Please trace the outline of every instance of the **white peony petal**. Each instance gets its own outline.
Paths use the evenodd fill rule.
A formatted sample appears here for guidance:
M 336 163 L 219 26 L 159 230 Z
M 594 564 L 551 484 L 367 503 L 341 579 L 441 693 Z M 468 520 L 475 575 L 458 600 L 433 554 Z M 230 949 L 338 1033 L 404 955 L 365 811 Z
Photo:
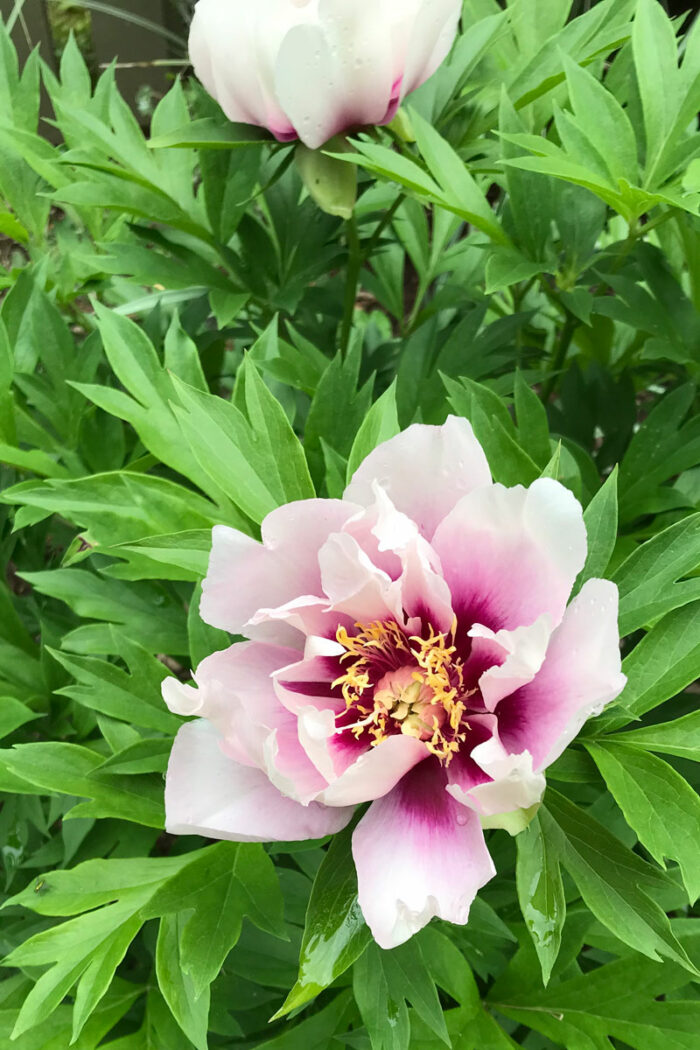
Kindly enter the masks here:
M 498 483 L 465 495 L 437 528 L 431 543 L 441 560 L 444 576 L 450 588 L 453 606 L 463 630 L 476 622 L 495 630 L 510 630 L 533 623 L 546 613 L 554 626 L 561 621 L 574 582 L 585 561 L 587 542 L 581 506 L 568 489 L 552 479 L 539 479 L 526 489 L 521 486 L 506 488 Z
M 455 801 L 446 791 L 444 774 L 437 761 L 429 760 L 415 767 L 390 793 L 373 803 L 354 831 L 352 849 L 358 875 L 358 896 L 361 909 L 376 941 L 382 948 L 390 949 L 408 940 L 435 916 L 459 924 L 467 923 L 471 904 L 478 890 L 494 876 L 495 869 L 486 847 L 478 816 Z
M 212 838 L 254 842 L 277 841 L 298 841 L 322 837 L 340 831 L 351 818 L 353 810 L 322 806 L 313 802 L 305 806 L 282 795 L 261 770 L 241 765 L 228 758 L 220 748 L 221 738 L 213 726 L 204 719 L 183 725 L 175 739 L 167 772 L 165 793 L 166 829 L 170 834 L 197 834 Z
M 387 493 L 396 509 L 415 521 L 425 539 L 430 540 L 437 526 L 466 493 L 491 484 L 491 475 L 485 455 L 466 420 L 451 415 L 443 426 L 414 425 L 376 448 L 360 465 L 345 492 L 345 498 L 366 507 L 371 506 L 375 498 L 375 482 Z
M 528 750 L 533 756 L 535 769 L 541 771 L 557 758 L 578 733 L 586 720 L 597 714 L 623 690 L 626 680 L 622 673 L 617 620 L 618 594 L 616 586 L 609 581 L 594 579 L 588 581 L 568 608 L 561 624 L 553 634 L 543 666 L 533 680 L 499 703 L 497 710 L 501 739 L 510 752 Z

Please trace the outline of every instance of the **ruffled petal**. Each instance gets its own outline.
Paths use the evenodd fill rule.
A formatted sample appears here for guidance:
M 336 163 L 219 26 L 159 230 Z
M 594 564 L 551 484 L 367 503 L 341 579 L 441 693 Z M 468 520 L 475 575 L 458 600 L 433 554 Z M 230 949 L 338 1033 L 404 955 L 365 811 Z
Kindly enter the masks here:
M 190 57 L 196 74 L 207 90 L 219 103 L 229 119 L 266 127 L 282 139 L 294 137 L 294 129 L 275 97 L 273 69 L 274 58 L 284 37 L 292 26 L 312 16 L 311 12 L 282 0 L 268 0 L 263 4 L 242 4 L 219 0 L 198 0 L 191 25 L 189 45 Z
M 319 563 L 321 570 L 323 591 L 327 596 L 334 612 L 350 617 L 351 621 L 367 623 L 388 618 L 393 614 L 387 598 L 392 579 L 383 569 L 378 568 L 354 537 L 342 531 L 330 536 L 319 552 Z
M 394 611 L 397 621 L 401 623 L 406 620 L 409 633 L 417 633 L 429 626 L 440 632 L 449 632 L 453 626 L 454 616 L 449 588 L 435 564 L 438 559 L 427 557 L 425 547 L 429 546 L 420 538 L 409 546 L 401 555 L 402 567 L 401 575 L 388 589 L 387 601 Z
M 296 627 L 284 622 L 252 620 L 261 609 L 273 610 L 304 597 L 306 601 L 322 600 L 321 581 L 317 553 L 331 534 L 339 530 L 349 518 L 360 512 L 361 508 L 336 500 L 313 499 L 291 503 L 277 509 L 267 516 L 262 526 L 262 544 L 227 526 L 216 526 L 213 530 L 213 545 L 200 608 L 202 618 L 213 626 L 238 634 L 247 634 L 261 640 L 296 645 L 303 642 Z
M 534 624 L 509 631 L 503 630 L 497 632 L 476 623 L 468 633 L 473 642 L 467 673 L 472 660 L 481 664 L 490 664 L 477 681 L 486 710 L 494 712 L 500 700 L 533 679 L 542 666 L 551 634 L 550 618 L 545 614 L 537 619 Z
M 547 613 L 553 626 L 560 623 L 574 582 L 585 561 L 587 544 L 581 506 L 569 490 L 554 480 L 539 479 L 526 489 L 520 486 L 509 488 L 497 484 L 466 495 L 437 528 L 432 544 L 441 560 L 444 576 L 451 590 L 453 604 L 462 630 L 467 630 L 475 623 L 483 624 L 495 631 L 529 625 Z
M 455 506 L 461 497 L 475 489 L 491 484 L 491 475 L 485 455 L 474 435 L 470 424 L 464 419 L 450 416 L 443 426 L 414 425 L 376 448 L 360 465 L 345 493 L 345 498 L 368 508 L 374 501 L 374 482 L 378 483 L 388 495 L 395 507 L 414 521 L 425 538 L 430 540 L 438 524 Z
M 300 138 L 309 149 L 317 149 L 347 126 L 347 100 L 343 98 L 335 78 L 336 74 L 333 58 L 326 35 L 318 25 L 300 25 L 293 28 L 286 36 L 277 55 L 274 73 L 276 95 L 281 106 Z
M 330 600 L 333 613 L 342 612 L 352 621 L 365 623 L 390 618 L 408 627 L 409 633 L 420 630 L 421 622 L 429 623 L 438 630 L 449 631 L 454 619 L 448 586 L 442 578 L 439 559 L 414 522 L 405 514 L 397 509 L 384 489 L 376 481 L 371 484 L 373 501 L 366 511 L 350 519 L 341 532 L 331 536 L 319 555 L 324 590 Z
M 298 25 L 286 35 L 280 47 L 275 66 L 275 85 L 278 100 L 303 142 L 311 149 L 318 149 L 334 135 L 353 126 L 378 123 L 384 118 L 391 100 L 393 83 L 393 48 L 387 45 L 388 25 L 381 5 L 375 0 L 356 0 L 351 5 L 344 0 L 320 0 L 318 7 L 318 25 Z
M 418 765 L 387 795 L 373 803 L 354 831 L 352 849 L 358 875 L 358 896 L 361 909 L 376 941 L 382 948 L 390 949 L 406 941 L 435 916 L 461 925 L 467 922 L 471 904 L 478 890 L 494 876 L 495 869 L 487 850 L 478 816 L 455 801 L 445 790 L 445 773 L 434 759 Z
M 364 751 L 333 781 L 316 798 L 327 805 L 355 805 L 378 799 L 394 788 L 406 773 L 429 755 L 424 743 L 407 735 L 400 734 L 389 737 L 377 746 Z
M 494 827 L 504 826 L 495 818 L 519 810 L 526 810 L 540 802 L 546 786 L 544 775 L 533 771 L 532 755 L 527 751 L 512 755 L 504 746 L 499 736 L 497 718 L 492 715 L 470 717 L 467 743 L 471 745 L 469 752 L 465 750 L 455 756 L 448 768 L 448 792 L 460 803 L 472 809 L 480 815 L 483 826 Z
M 402 98 L 425 82 L 438 68 L 447 56 L 454 42 L 462 9 L 461 0 L 423 0 L 416 15 L 411 31 L 406 58 L 402 88 Z
M 253 842 L 278 841 L 298 841 L 323 837 L 341 830 L 350 820 L 354 810 L 323 806 L 313 802 L 305 806 L 281 794 L 261 770 L 241 765 L 226 756 L 220 746 L 222 739 L 215 728 L 204 719 L 184 724 L 174 742 L 167 773 L 165 794 L 166 830 L 172 834 L 197 834 L 213 838 Z
M 163 696 L 170 709 L 179 714 L 204 716 L 221 733 L 223 750 L 234 760 L 261 768 L 284 794 L 304 802 L 315 796 L 326 784 L 300 744 L 296 717 L 279 702 L 272 675 L 296 657 L 294 650 L 258 643 L 246 642 L 237 644 L 224 651 L 215 653 L 200 664 L 194 677 L 198 688 L 184 685 L 172 677 L 163 682 Z
M 587 719 L 600 713 L 605 706 L 621 693 L 627 679 L 621 672 L 618 623 L 618 594 L 616 586 L 609 581 L 594 579 L 587 582 L 567 610 L 563 621 L 552 637 L 543 666 L 533 681 L 500 702 L 497 709 L 501 739 L 508 751 L 515 753 L 527 750 L 532 754 L 536 772 L 545 769 L 575 737 Z

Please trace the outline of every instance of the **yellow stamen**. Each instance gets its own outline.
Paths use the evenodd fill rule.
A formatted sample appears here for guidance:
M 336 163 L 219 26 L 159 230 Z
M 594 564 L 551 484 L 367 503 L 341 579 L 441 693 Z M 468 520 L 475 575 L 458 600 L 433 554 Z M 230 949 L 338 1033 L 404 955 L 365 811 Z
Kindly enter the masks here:
M 429 625 L 427 638 L 416 636 L 407 637 L 395 621 L 355 624 L 359 632 L 351 637 L 344 627 L 339 627 L 335 637 L 346 651 L 340 660 L 355 659 L 332 685 L 340 687 L 348 709 L 353 708 L 365 718 L 339 730 L 349 729 L 358 738 L 366 729 L 373 738 L 371 746 L 376 746 L 386 739 L 392 722 L 402 733 L 424 741 L 428 750 L 448 765 L 466 735 L 462 722 L 466 708 L 462 661 L 457 657 L 455 643 L 456 619 L 449 633 L 437 632 Z M 400 667 L 385 673 L 373 692 L 371 709 L 362 695 L 371 688 L 370 664 L 383 657 L 395 667 L 399 655 Z

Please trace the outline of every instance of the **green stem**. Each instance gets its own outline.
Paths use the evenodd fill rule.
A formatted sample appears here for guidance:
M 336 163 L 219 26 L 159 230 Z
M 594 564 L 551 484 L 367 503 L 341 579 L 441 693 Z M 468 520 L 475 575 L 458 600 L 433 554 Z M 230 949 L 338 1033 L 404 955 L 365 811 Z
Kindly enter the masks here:
M 559 373 L 563 368 L 578 322 L 577 318 L 567 310 L 567 318 L 561 330 L 550 364 L 550 376 L 542 389 L 542 401 L 546 405 L 555 389 Z
M 345 292 L 344 311 L 341 329 L 340 344 L 341 355 L 345 356 L 349 345 L 360 274 L 363 263 L 363 259 L 357 225 L 354 214 L 346 221 L 346 230 L 349 254 L 347 268 Z
M 399 193 L 396 199 L 380 221 L 371 237 L 368 241 L 362 252 L 362 256 L 363 264 L 370 258 L 380 239 L 382 234 L 391 222 L 399 208 L 405 199 L 405 194 Z

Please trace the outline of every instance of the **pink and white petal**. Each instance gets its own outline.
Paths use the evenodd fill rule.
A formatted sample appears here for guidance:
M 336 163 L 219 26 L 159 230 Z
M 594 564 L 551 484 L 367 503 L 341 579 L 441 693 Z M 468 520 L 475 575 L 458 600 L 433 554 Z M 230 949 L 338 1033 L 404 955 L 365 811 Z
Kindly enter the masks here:
M 545 614 L 528 626 L 518 627 L 510 631 L 502 630 L 496 632 L 480 624 L 475 624 L 468 633 L 473 640 L 471 657 L 482 663 L 488 651 L 494 662 L 479 678 L 478 684 L 486 709 L 492 712 L 496 710 L 499 701 L 533 679 L 543 664 L 551 634 L 549 615 Z
M 594 579 L 588 581 L 566 611 L 563 621 L 552 636 L 544 664 L 534 680 L 500 702 L 497 709 L 500 737 L 508 751 L 515 753 L 527 750 L 532 754 L 535 771 L 541 771 L 557 758 L 578 733 L 586 720 L 596 715 L 623 691 L 626 679 L 621 670 L 618 623 L 618 594 L 616 586 L 609 581 Z
M 317 636 L 309 635 L 306 639 L 304 653 L 304 659 L 307 660 L 317 657 L 340 657 L 346 651 L 344 647 L 333 638 L 321 635 Z
M 317 800 L 327 805 L 340 806 L 355 805 L 378 799 L 392 790 L 405 774 L 420 762 L 430 756 L 424 743 L 407 735 L 399 734 L 387 738 L 383 742 L 360 753 L 354 762 L 350 765 L 317 796 Z
M 344 498 L 368 507 L 374 502 L 374 481 L 384 489 L 397 509 L 410 517 L 418 526 L 422 535 L 430 540 L 438 524 L 454 507 L 461 497 L 475 489 L 491 485 L 491 475 L 485 455 L 474 435 L 470 424 L 464 419 L 450 416 L 442 427 L 414 424 L 400 434 L 377 447 L 360 465 L 344 494 Z
M 424 0 L 416 16 L 409 41 L 402 87 L 402 98 L 426 81 L 438 68 L 447 56 L 455 39 L 462 10 L 461 0 Z
M 519 754 L 509 754 L 495 735 L 477 746 L 471 753 L 471 757 L 485 773 L 489 779 L 464 791 L 457 783 L 449 785 L 448 791 L 459 802 L 476 810 L 480 815 L 489 817 L 511 812 L 520 809 L 527 809 L 541 801 L 546 785 L 544 775 L 533 771 L 532 755 L 526 751 Z
M 196 6 L 190 29 L 189 44 L 189 55 L 196 75 L 209 93 L 220 105 L 230 120 L 262 125 L 266 122 L 264 110 L 251 87 L 257 80 L 254 51 L 250 44 L 254 30 L 248 12 L 242 22 L 239 14 L 232 5 L 223 5 L 216 0 L 202 0 Z M 237 37 L 243 60 L 236 64 L 231 77 L 230 61 L 222 62 L 232 39 Z M 248 46 L 241 47 L 242 40 L 247 40 Z
M 317 701 L 299 708 L 298 717 L 298 732 L 301 745 L 314 766 L 324 778 L 327 784 L 331 783 L 350 765 L 354 762 L 360 752 L 367 745 L 360 745 L 351 734 L 345 734 L 344 739 L 336 735 L 336 713 L 328 708 L 321 708 Z
M 394 80 L 393 51 L 391 38 L 392 18 L 386 4 L 372 0 L 355 0 L 350 4 L 345 0 L 319 0 L 318 10 L 320 23 L 335 59 L 334 66 L 335 79 L 346 106 L 346 126 L 376 124 L 384 117 L 391 98 Z
M 274 688 L 277 697 L 287 710 L 297 715 L 305 708 L 311 706 L 318 710 L 330 710 L 334 717 L 346 709 L 346 704 L 339 689 L 334 689 L 333 684 L 343 672 L 338 658 L 345 650 L 337 644 L 328 639 L 328 647 L 337 645 L 341 653 L 330 652 L 326 655 L 322 654 L 309 656 L 280 668 L 273 675 Z
M 388 589 L 387 601 L 399 623 L 406 622 L 408 632 L 418 634 L 424 625 L 441 632 L 449 632 L 454 622 L 454 612 L 452 607 L 450 590 L 440 572 L 435 570 L 431 564 L 437 561 L 436 557 L 428 558 L 422 545 L 429 545 L 420 537 L 401 554 L 402 574 Z
M 392 581 L 388 574 L 373 563 L 369 556 L 352 536 L 342 531 L 329 537 L 319 552 L 318 558 L 322 577 L 322 586 L 334 613 L 343 613 L 353 621 L 367 623 L 378 620 L 385 620 L 393 614 L 387 602 L 388 589 Z
M 302 595 L 276 608 L 261 608 L 247 623 L 245 629 L 247 634 L 257 638 L 262 634 L 262 640 L 267 640 L 270 634 L 276 641 L 283 631 L 290 632 L 289 637 L 292 645 L 299 642 L 299 632 L 305 636 L 335 635 L 339 626 L 352 627 L 354 621 L 348 617 L 330 610 L 328 598 L 309 595 Z
M 423 557 L 435 568 L 439 568 L 439 560 L 428 544 L 420 535 L 417 525 L 408 516 L 397 509 L 384 489 L 375 480 L 371 486 L 374 499 L 371 505 L 344 526 L 343 532 L 354 538 L 376 568 L 385 572 L 394 581 L 401 575 L 404 552 L 420 543 Z
M 172 834 L 197 834 L 212 838 L 254 842 L 277 841 L 297 841 L 322 837 L 341 830 L 352 817 L 352 809 L 325 807 L 313 802 L 306 807 L 282 795 L 270 782 L 263 771 L 238 764 L 227 757 L 220 748 L 221 738 L 216 729 L 205 719 L 186 724 L 180 729 L 174 742 L 166 778 L 165 799 L 167 831 Z
M 460 752 L 454 757 L 447 770 L 449 784 L 447 790 L 456 801 L 477 813 L 483 828 L 502 828 L 515 835 L 527 826 L 532 814 L 532 808 L 539 805 L 546 786 L 545 778 L 541 774 L 533 772 L 531 755 L 527 752 L 517 755 L 508 754 L 499 738 L 497 718 L 492 714 L 470 716 L 467 739 Z
M 321 595 L 321 578 L 318 563 L 318 552 L 331 534 L 339 530 L 360 508 L 338 500 L 313 499 L 291 503 L 277 509 L 267 516 L 262 525 L 262 544 L 227 526 L 216 526 L 213 530 L 213 545 L 200 608 L 202 618 L 210 624 L 235 634 L 246 633 L 246 626 L 261 608 L 275 609 L 301 597 Z M 258 638 L 265 625 L 255 625 L 254 632 Z M 283 624 L 275 626 L 288 630 Z
M 521 486 L 509 488 L 496 484 L 466 495 L 436 529 L 432 544 L 441 560 L 444 576 L 451 590 L 453 606 L 463 628 L 479 622 L 495 630 L 515 628 L 532 623 L 544 614 L 549 614 L 553 626 L 560 623 L 574 582 L 585 561 L 587 544 L 581 506 L 568 489 L 552 479 L 539 479 L 526 489 Z
M 166 679 L 163 688 L 166 702 L 175 713 L 204 716 L 215 726 L 223 739 L 222 747 L 232 759 L 263 768 L 284 793 L 304 801 L 315 796 L 326 783 L 306 755 L 299 741 L 296 717 L 282 705 L 276 694 L 272 675 L 297 655 L 293 650 L 252 642 L 244 642 L 212 655 L 200 664 L 195 675 L 197 690 L 183 686 L 174 679 Z
M 344 98 L 330 44 L 324 31 L 318 25 L 300 25 L 293 28 L 285 37 L 277 54 L 274 71 L 275 91 L 280 106 L 302 141 L 310 149 L 316 150 L 351 123 L 348 98 Z
M 275 98 L 272 67 L 273 57 L 289 28 L 306 16 L 286 0 L 267 0 L 262 13 L 257 5 L 222 3 L 218 0 L 200 0 L 196 7 L 191 26 L 189 46 L 191 59 L 197 75 L 211 95 L 219 102 L 229 119 L 266 127 L 282 137 L 288 137 L 294 131 Z
M 445 790 L 445 774 L 437 761 L 424 761 L 410 771 L 390 793 L 373 803 L 354 831 L 352 849 L 358 875 L 358 896 L 361 909 L 376 941 L 383 949 L 391 949 L 406 941 L 436 916 L 454 923 L 467 923 L 471 904 L 478 890 L 494 876 L 495 869 L 486 847 L 478 816 L 457 803 Z

